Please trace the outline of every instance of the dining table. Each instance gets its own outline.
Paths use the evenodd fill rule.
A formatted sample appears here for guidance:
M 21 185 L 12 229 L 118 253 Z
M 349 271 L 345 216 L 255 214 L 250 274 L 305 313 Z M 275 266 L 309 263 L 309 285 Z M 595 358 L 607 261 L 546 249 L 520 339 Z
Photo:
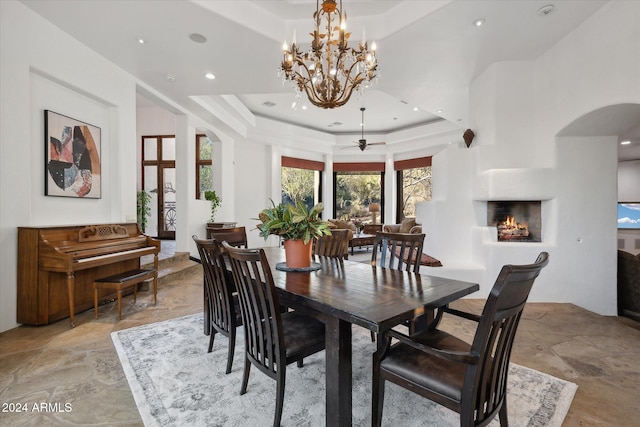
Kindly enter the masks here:
M 428 275 L 373 266 L 367 263 L 331 258 L 314 258 L 314 271 L 285 271 L 275 267 L 284 265 L 285 259 L 284 249 L 267 246 L 264 250 L 270 266 L 281 305 L 315 316 L 325 323 L 326 426 L 352 426 L 352 325 L 368 329 L 375 334 L 379 334 L 405 322 L 420 319 L 428 319 L 417 323 L 418 327 L 425 327 L 434 310 L 478 290 L 479 284 Z

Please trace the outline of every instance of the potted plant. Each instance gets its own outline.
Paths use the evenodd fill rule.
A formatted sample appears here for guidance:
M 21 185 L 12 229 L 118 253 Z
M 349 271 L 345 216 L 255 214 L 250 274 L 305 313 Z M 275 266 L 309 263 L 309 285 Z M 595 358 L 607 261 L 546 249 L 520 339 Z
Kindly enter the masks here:
M 210 222 L 214 224 L 215 218 L 215 214 L 217 209 L 221 204 L 221 198 L 217 195 L 215 191 L 211 190 L 213 191 L 205 191 L 204 196 L 205 194 L 205 199 L 210 201 L 211 203 L 211 215 Z
M 151 213 L 151 209 L 149 205 L 151 201 L 151 195 L 147 192 L 145 190 L 137 191 L 137 222 L 144 234 L 146 230 L 147 219 Z
M 287 267 L 294 268 L 306 268 L 310 266 L 312 245 L 312 239 L 331 234 L 328 223 L 322 220 L 319 216 L 323 209 L 323 203 L 318 203 L 310 209 L 300 200 L 296 200 L 295 205 L 281 203 L 277 205 L 272 202 L 273 207 L 262 210 L 257 218 L 262 222 L 258 226 L 261 236 L 266 239 L 271 235 L 277 235 L 284 239 Z

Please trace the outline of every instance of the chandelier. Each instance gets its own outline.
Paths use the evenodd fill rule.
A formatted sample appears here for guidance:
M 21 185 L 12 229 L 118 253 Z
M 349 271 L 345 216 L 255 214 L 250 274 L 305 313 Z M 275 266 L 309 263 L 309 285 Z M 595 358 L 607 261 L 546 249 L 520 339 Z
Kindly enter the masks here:
M 284 42 L 283 48 L 284 56 L 281 66 L 282 81 L 289 80 L 296 87 L 297 98 L 304 91 L 312 105 L 327 109 L 339 107 L 347 103 L 354 91 L 362 91 L 364 82 L 369 82 L 376 77 L 377 61 L 375 54 L 376 48 L 374 41 L 369 50 L 363 29 L 363 38 L 357 48 L 348 48 L 348 40 L 351 34 L 346 31 L 346 14 L 342 8 L 342 0 L 338 8 L 335 0 L 317 0 L 317 9 L 313 16 L 315 22 L 310 51 L 302 52 L 296 44 L 295 31 L 290 49 Z

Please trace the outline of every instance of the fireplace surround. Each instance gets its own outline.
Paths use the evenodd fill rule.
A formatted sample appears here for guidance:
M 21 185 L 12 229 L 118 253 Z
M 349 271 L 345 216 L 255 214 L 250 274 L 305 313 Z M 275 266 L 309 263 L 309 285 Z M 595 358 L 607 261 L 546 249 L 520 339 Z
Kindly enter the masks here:
M 497 238 L 498 242 L 541 242 L 542 229 L 541 210 L 541 201 L 489 201 L 487 204 L 487 225 L 497 229 Z

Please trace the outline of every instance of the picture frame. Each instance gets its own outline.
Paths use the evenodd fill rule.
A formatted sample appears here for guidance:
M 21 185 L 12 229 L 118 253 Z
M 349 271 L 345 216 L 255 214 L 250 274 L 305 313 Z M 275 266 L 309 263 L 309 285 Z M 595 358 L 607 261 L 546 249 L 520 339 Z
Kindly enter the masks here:
M 45 146 L 45 196 L 97 199 L 101 199 L 101 129 L 88 123 L 48 110 L 44 110 Z

